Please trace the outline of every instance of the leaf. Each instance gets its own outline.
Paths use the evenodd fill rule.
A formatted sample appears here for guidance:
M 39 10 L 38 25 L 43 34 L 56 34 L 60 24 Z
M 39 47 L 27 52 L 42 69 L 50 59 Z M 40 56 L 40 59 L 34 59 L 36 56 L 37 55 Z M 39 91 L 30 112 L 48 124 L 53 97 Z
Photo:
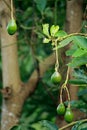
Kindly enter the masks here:
M 78 68 L 74 69 L 74 73 L 73 76 L 75 76 L 77 78 L 81 79 L 87 83 L 87 75 L 83 69 L 76 69 Z
M 75 49 L 71 49 L 66 51 L 66 56 L 72 56 L 75 51 Z
M 81 123 L 81 121 L 78 121 L 72 128 L 71 130 L 78 130 L 78 127 Z
M 44 38 L 43 41 L 43 43 L 49 43 L 51 40 L 47 38 Z
M 51 36 L 49 34 L 49 24 L 44 24 L 42 25 L 43 27 L 43 32 L 47 37 Z
M 78 121 L 78 123 L 75 123 L 77 124 L 73 126 L 71 130 L 87 130 L 87 122 L 83 123 L 82 121 Z
M 70 48 L 70 49 L 66 51 L 66 56 L 72 56 L 74 52 L 78 49 L 78 46 L 75 44 L 73 44 Z
M 75 57 L 79 57 L 85 54 L 87 54 L 87 50 L 84 50 L 80 48 L 76 50 L 72 56 Z
M 78 130 L 87 130 L 87 123 L 81 123 L 83 124 L 79 125 Z
M 67 35 L 68 34 L 64 31 L 60 30 L 55 34 L 55 37 L 59 37 L 60 38 Z
M 79 85 L 86 85 L 87 84 L 87 80 L 81 79 L 76 79 L 72 80 L 69 80 L 69 83 Z
M 87 39 L 85 37 L 79 36 L 74 36 L 73 38 L 73 42 L 79 46 L 80 48 L 87 49 Z
M 28 7 L 24 12 L 23 16 L 22 14 L 22 18 L 25 22 L 28 18 L 29 17 L 32 15 L 33 11 L 33 7 Z
M 60 42 L 58 48 L 61 48 L 67 45 L 72 41 L 74 41 L 72 42 L 80 47 L 78 48 L 82 48 L 87 50 L 87 39 L 81 36 L 73 36 L 69 37 L 64 40 Z
M 38 10 L 39 10 L 42 14 L 46 6 L 47 2 L 47 0 L 35 0 L 36 5 Z
M 82 128 L 79 130 L 87 130 L 87 126 L 86 128 Z
M 78 129 L 78 125 L 74 125 L 71 130 L 77 130 Z
M 87 55 L 82 55 L 84 56 L 73 58 L 71 62 L 72 63 L 67 64 L 72 67 L 76 67 L 87 64 Z
M 87 89 L 83 89 L 85 90 L 80 90 L 82 91 L 78 92 L 78 96 L 85 96 L 83 95 L 87 94 Z
M 52 25 L 50 29 L 51 36 L 55 36 L 55 35 L 58 31 L 59 30 L 59 26 L 58 25 L 56 26 L 57 25 Z
M 62 42 L 59 42 L 58 48 L 61 48 L 67 45 L 72 41 L 73 41 L 73 37 L 70 37 L 66 38 L 67 39 L 60 41 Z
M 49 121 L 45 120 L 39 122 L 43 125 L 41 126 L 48 128 L 48 130 L 58 130 L 58 127 L 56 125 Z
M 19 125 L 18 126 L 14 126 L 9 130 L 21 130 L 21 126 Z

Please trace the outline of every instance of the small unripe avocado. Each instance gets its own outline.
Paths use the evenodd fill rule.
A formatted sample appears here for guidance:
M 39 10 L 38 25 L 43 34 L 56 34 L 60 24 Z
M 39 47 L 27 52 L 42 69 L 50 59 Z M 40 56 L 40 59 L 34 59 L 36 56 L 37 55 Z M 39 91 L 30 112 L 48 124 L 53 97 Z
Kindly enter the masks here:
M 72 108 L 67 108 L 65 113 L 64 118 L 67 123 L 71 123 L 73 121 L 74 117 L 74 115 L 71 109 Z
M 60 115 L 64 115 L 65 113 L 65 107 L 63 103 L 60 103 L 57 108 L 57 114 Z
M 7 26 L 7 31 L 9 35 L 11 35 L 15 34 L 15 33 L 17 30 L 17 25 L 14 19 L 13 19 L 11 20 L 10 20 Z
M 55 84 L 60 83 L 60 82 L 62 78 L 60 73 L 55 71 L 52 75 L 51 77 L 51 81 Z

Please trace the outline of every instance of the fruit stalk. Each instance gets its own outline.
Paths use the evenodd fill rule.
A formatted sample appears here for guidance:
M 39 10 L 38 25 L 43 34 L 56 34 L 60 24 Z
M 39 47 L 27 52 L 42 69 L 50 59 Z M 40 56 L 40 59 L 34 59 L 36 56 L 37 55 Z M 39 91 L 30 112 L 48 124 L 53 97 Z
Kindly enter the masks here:
M 59 130 L 63 130 L 71 126 L 73 126 L 73 125 L 78 123 L 79 121 L 73 121 L 75 122 L 69 123 L 71 124 L 66 125 L 63 127 L 59 128 Z M 87 119 L 83 119 L 82 121 L 81 119 L 80 122 L 85 123 L 83 122 L 87 122 Z
M 65 82 L 65 86 L 67 84 L 69 77 L 70 68 L 68 66 L 67 73 L 66 79 Z
M 66 86 L 69 79 L 69 75 L 70 69 L 68 66 L 67 73 L 67 74 L 65 82 L 65 89 L 67 93 L 68 97 L 68 102 L 69 100 L 68 107 L 69 109 L 70 107 L 70 94 L 68 89 L 67 86 Z
M 63 103 L 62 97 L 62 93 L 63 87 L 61 87 L 60 92 L 60 103 Z
M 57 73 L 59 66 L 58 55 L 57 42 L 55 42 L 55 46 L 56 50 L 55 49 L 56 59 L 55 70 Z
M 67 87 L 65 87 L 66 93 L 67 91 L 68 101 L 68 108 L 70 108 L 70 95 L 69 91 Z
M 13 0 L 11 0 L 11 19 L 13 19 Z

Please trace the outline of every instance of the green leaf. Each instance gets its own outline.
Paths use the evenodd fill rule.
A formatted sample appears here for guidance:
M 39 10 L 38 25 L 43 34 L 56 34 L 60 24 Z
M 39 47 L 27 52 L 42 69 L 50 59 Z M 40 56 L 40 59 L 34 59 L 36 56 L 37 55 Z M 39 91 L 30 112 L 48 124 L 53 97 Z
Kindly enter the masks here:
M 86 94 L 87 96 L 87 89 L 83 89 L 85 90 L 82 90 L 78 92 L 78 96 L 84 96 Z
M 84 56 L 73 58 L 71 62 L 72 63 L 67 64 L 72 67 L 76 67 L 87 64 L 87 55 L 82 55 Z
M 71 49 L 66 51 L 66 56 L 72 56 L 75 51 L 75 49 Z
M 71 130 L 77 130 L 78 128 L 78 124 L 76 125 L 74 125 Z
M 45 120 L 39 122 L 43 125 L 41 126 L 48 128 L 48 130 L 58 130 L 58 127 L 56 125 L 49 121 Z
M 58 31 L 59 30 L 59 26 L 58 25 L 56 26 L 57 25 L 52 25 L 50 29 L 51 36 L 55 36 L 55 35 Z
M 72 56 L 75 57 L 79 57 L 85 54 L 87 54 L 87 50 L 84 50 L 80 48 L 76 50 Z
M 87 49 L 87 39 L 85 37 L 79 36 L 74 36 L 73 38 L 73 42 L 79 46 L 80 48 Z
M 81 123 L 81 121 L 78 121 L 72 128 L 71 130 L 78 130 L 78 127 Z
M 21 126 L 19 125 L 18 126 L 14 126 L 9 130 L 21 130 Z
M 55 34 L 55 37 L 59 37 L 60 38 L 67 35 L 68 34 L 64 31 L 60 30 Z
M 43 41 L 43 43 L 49 43 L 51 40 L 47 38 L 44 38 Z
M 81 110 L 86 108 L 87 110 L 87 103 L 85 103 L 81 100 L 72 100 L 70 103 L 70 104 L 72 108 L 76 108 L 84 112 L 85 111 Z M 69 102 L 65 102 L 65 105 L 67 103 L 68 106 L 68 103 Z
M 83 85 L 87 84 L 87 80 L 81 79 L 75 79 L 73 80 L 69 80 L 69 83 L 79 85 Z
M 43 27 L 43 32 L 47 37 L 51 36 L 49 34 L 49 24 L 44 24 L 42 25 Z
M 70 48 L 70 49 L 66 51 L 66 56 L 72 56 L 74 52 L 78 49 L 78 46 L 75 44 L 73 44 Z
M 74 74 L 72 75 L 76 77 L 75 78 L 81 79 L 86 81 L 87 84 L 87 75 L 83 69 L 76 69 L 78 68 L 74 69 Z
M 36 5 L 38 10 L 39 10 L 42 14 L 45 8 L 46 8 L 47 0 L 35 0 Z
M 73 43 L 77 45 L 79 48 L 83 48 L 83 49 L 87 50 L 87 39 L 81 36 L 72 36 L 70 37 L 69 37 L 64 40 L 60 42 L 58 48 L 61 48 L 67 45 L 72 41 L 73 41 Z
M 83 124 L 79 125 L 78 130 L 87 130 L 87 123 L 81 123 Z
M 73 37 L 70 37 L 66 38 L 67 39 L 60 41 L 62 42 L 59 42 L 58 48 L 61 48 L 67 45 L 71 42 L 73 41 Z

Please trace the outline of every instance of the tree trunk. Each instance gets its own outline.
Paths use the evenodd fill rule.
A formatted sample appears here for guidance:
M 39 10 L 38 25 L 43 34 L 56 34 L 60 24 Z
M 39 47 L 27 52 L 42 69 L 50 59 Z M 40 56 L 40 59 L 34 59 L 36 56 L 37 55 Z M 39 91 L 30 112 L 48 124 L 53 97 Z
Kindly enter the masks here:
M 2 0 L 0 2 L 1 7 L 0 5 L 0 9 L 1 23 L 1 30 L 0 28 L 1 35 L 0 33 L 1 39 L 1 48 L 2 62 L 3 78 L 3 91 L 4 89 L 3 97 L 2 114 L 1 126 L 1 130 L 9 130 L 12 125 L 17 123 L 18 120 L 16 115 L 18 115 L 17 109 L 19 109 L 19 105 L 17 101 L 18 101 L 17 98 L 19 97 L 15 96 L 14 98 L 14 95 L 17 95 L 21 88 L 21 84 L 19 70 L 18 65 L 17 48 L 16 39 L 16 35 L 14 36 L 10 36 L 7 32 L 6 27 L 10 19 L 10 10 Z M 5 2 L 10 3 L 10 1 L 8 0 Z
M 67 6 L 66 19 L 67 17 L 66 22 L 66 31 L 69 33 L 79 32 L 81 30 L 82 24 L 82 20 L 83 10 L 82 9 L 83 5 L 82 7 L 83 0 L 73 0 L 69 1 L 67 0 Z M 76 87 L 73 88 L 73 86 L 70 86 L 71 100 L 76 100 L 77 98 L 77 94 L 78 88 Z M 69 47 L 70 49 L 70 46 Z
M 67 14 L 66 28 L 67 27 L 66 29 L 68 33 L 80 32 L 82 27 L 82 23 L 83 11 L 83 0 L 70 0 L 72 1 L 67 1 L 67 13 L 66 11 Z M 74 86 L 73 88 L 73 85 L 70 85 L 69 88 L 71 99 L 72 100 L 78 100 L 77 93 L 78 91 L 78 87 L 76 86 L 77 87 Z M 73 113 L 74 111 L 74 120 L 80 120 L 80 119 L 85 117 L 85 114 L 78 110 L 74 110 Z M 72 74 L 71 76 L 72 73 L 72 69 L 70 73 L 70 77 L 72 80 Z M 70 46 L 69 47 L 70 49 Z
M 23 104 L 26 99 L 31 93 L 35 91 L 36 86 L 38 79 L 38 74 L 36 70 L 33 72 L 29 80 L 26 84 L 24 84 L 21 82 L 19 70 L 18 64 L 17 47 L 17 43 L 16 45 L 17 40 L 16 35 L 12 36 L 9 35 L 6 30 L 6 27 L 10 19 L 10 10 L 7 6 L 3 1 L 4 0 L 0 0 L 0 4 L 1 6 L 0 10 L 1 24 L 0 32 L 1 44 L 2 64 L 3 82 L 3 91 L 2 89 L 3 97 L 2 111 L 1 124 L 1 130 L 8 130 L 18 123 L 21 111 L 22 110 Z M 40 68 L 40 76 L 43 76 L 43 74 L 49 67 L 49 66 L 54 64 L 55 62 L 55 55 L 54 53 L 42 62 L 39 64 Z M 9 6 L 10 1 L 8 0 L 6 0 L 6 2 Z M 47 63 L 49 64 L 46 64 Z
M 82 22 L 82 18 L 83 10 L 82 11 L 83 3 L 82 5 L 83 1 L 84 0 L 69 0 L 71 1 L 67 0 L 67 4 L 66 17 L 66 31 L 69 33 L 79 32 L 81 29 Z

